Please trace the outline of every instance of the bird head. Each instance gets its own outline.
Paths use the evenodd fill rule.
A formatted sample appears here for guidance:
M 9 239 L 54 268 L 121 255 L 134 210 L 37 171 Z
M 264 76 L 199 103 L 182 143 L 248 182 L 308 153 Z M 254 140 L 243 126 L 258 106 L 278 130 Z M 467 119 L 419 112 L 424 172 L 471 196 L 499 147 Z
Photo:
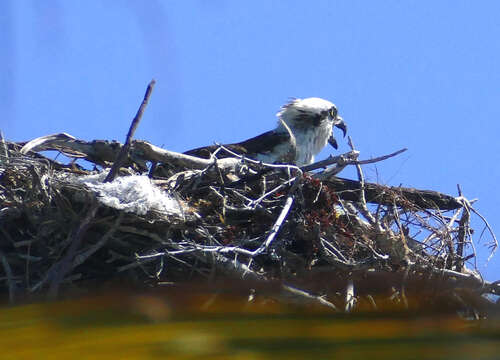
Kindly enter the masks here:
M 335 122 L 338 116 L 338 112 L 336 106 L 329 101 L 320 98 L 312 97 L 311 98 L 299 99 L 294 99 L 283 106 L 281 108 L 277 115 L 280 119 L 284 120 L 291 129 L 305 129 L 317 127 L 323 125 L 327 125 L 332 126 Z
M 336 107 L 332 102 L 316 97 L 301 99 L 294 99 L 283 106 L 277 114 L 278 118 L 286 122 L 294 134 L 297 131 L 305 131 L 317 128 L 321 128 L 329 131 L 329 143 L 337 149 L 336 141 L 333 135 L 333 126 L 341 129 L 345 138 L 347 127 L 342 117 L 338 115 L 338 111 Z

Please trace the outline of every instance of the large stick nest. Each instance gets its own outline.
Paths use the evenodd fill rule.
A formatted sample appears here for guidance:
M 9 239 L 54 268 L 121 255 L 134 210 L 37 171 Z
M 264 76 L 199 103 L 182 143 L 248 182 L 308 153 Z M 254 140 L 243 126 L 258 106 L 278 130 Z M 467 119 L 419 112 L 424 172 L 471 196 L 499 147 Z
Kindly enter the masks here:
M 101 181 L 122 146 L 115 142 L 76 140 L 65 134 L 38 139 L 29 143 L 4 143 L 0 165 L 1 266 L 5 273 L 0 290 L 12 299 L 33 294 L 57 293 L 61 289 L 85 288 L 122 279 L 148 285 L 160 285 L 191 280 L 204 281 L 229 277 L 233 278 L 277 282 L 293 297 L 302 297 L 338 309 L 350 309 L 365 302 L 378 306 L 387 299 L 412 307 L 412 294 L 420 294 L 419 306 L 433 303 L 440 299 L 474 316 L 494 305 L 482 295 L 498 292 L 498 284 L 484 282 L 477 271 L 466 268 L 475 257 L 470 220 L 475 211 L 464 197 L 452 197 L 430 191 L 389 187 L 338 178 L 333 175 L 348 164 L 356 164 L 357 151 L 330 159 L 327 168 L 318 172 L 304 172 L 316 166 L 301 169 L 290 165 L 268 165 L 237 157 L 217 161 L 215 157 L 203 166 L 204 159 L 193 158 L 159 149 L 144 142 L 133 141 L 127 163 L 111 186 L 119 180 L 138 178 L 138 173 L 149 171 L 148 184 L 170 197 L 174 206 L 170 209 L 159 210 L 145 201 L 146 212 L 106 202 L 104 191 L 93 187 L 89 179 Z M 57 150 L 67 155 L 83 158 L 96 164 L 94 171 L 86 170 L 72 161 L 62 164 L 35 152 L 48 149 Z
M 228 284 L 247 284 L 249 302 L 260 289 L 271 286 L 280 289 L 268 295 L 275 301 L 297 300 L 344 311 L 380 307 L 425 309 L 437 306 L 457 311 L 468 318 L 478 318 L 498 309 L 492 299 L 500 293 L 500 283 L 484 281 L 476 268 L 471 216 L 479 216 L 490 233 L 492 254 L 498 243 L 487 222 L 461 193 L 456 197 L 432 191 L 365 183 L 360 165 L 384 160 L 401 152 L 365 161 L 358 161 L 359 154 L 350 141 L 352 151 L 302 168 L 291 165 L 264 164 L 237 155 L 220 159 L 217 152 L 232 153 L 222 146 L 207 160 L 162 149 L 143 141 L 131 141 L 153 86 L 152 81 L 123 145 L 117 142 L 79 140 L 67 134 L 50 135 L 24 143 L 0 142 L 0 268 L 3 272 L 0 290 L 11 302 L 41 295 L 56 297 L 64 290 L 84 290 L 124 281 L 145 286 L 168 286 L 185 281 L 206 282 L 232 279 Z M 335 176 L 347 166 L 357 166 L 358 180 L 343 179 Z M 57 161 L 40 154 L 45 150 L 54 150 L 70 158 L 66 161 Z M 86 159 L 86 167 L 79 166 L 76 159 Z

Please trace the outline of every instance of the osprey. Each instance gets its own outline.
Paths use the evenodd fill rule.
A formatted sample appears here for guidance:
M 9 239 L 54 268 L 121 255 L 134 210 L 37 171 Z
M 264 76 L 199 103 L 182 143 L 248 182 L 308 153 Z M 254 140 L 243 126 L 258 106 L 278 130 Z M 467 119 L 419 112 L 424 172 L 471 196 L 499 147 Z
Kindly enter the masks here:
M 333 126 L 340 128 L 345 136 L 347 129 L 343 120 L 338 114 L 336 106 L 329 101 L 319 98 L 312 97 L 304 99 L 295 99 L 282 106 L 277 114 L 278 123 L 275 129 L 239 143 L 224 145 L 224 147 L 234 152 L 256 160 L 271 163 L 291 163 L 301 166 L 313 163 L 316 155 L 329 143 L 337 149 L 337 143 L 333 135 Z M 213 145 L 187 151 L 185 154 L 208 158 L 220 147 Z M 231 155 L 221 149 L 217 154 L 217 157 L 227 157 Z

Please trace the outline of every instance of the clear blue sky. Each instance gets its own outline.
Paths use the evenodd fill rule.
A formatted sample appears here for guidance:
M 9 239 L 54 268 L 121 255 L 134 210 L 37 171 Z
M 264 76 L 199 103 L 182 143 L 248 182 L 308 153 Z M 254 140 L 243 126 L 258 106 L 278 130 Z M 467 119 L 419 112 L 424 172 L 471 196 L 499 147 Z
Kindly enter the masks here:
M 410 151 L 398 157 L 364 169 L 369 181 L 436 190 L 456 195 L 456 183 L 460 184 L 467 198 L 479 198 L 476 207 L 500 234 L 499 158 L 500 78 L 500 1 L 281 1 L 263 0 L 241 1 L 206 0 L 190 1 L 71 1 L 5 0 L 0 2 L 0 128 L 8 140 L 21 141 L 52 133 L 66 132 L 78 138 L 123 140 L 149 80 L 155 78 L 158 83 L 136 136 L 177 152 L 210 143 L 238 141 L 274 128 L 276 111 L 290 97 L 322 97 L 334 101 L 349 127 L 349 132 L 363 158 L 382 155 L 407 146 Z M 477 247 L 480 253 L 479 268 L 489 281 L 500 278 L 500 254 L 484 267 L 487 252 L 482 244 L 489 241 L 487 236 Z M 345 141 L 339 140 L 340 151 L 348 151 Z M 483 229 L 475 220 L 477 235 Z M 342 175 L 353 177 L 355 172 L 349 171 Z

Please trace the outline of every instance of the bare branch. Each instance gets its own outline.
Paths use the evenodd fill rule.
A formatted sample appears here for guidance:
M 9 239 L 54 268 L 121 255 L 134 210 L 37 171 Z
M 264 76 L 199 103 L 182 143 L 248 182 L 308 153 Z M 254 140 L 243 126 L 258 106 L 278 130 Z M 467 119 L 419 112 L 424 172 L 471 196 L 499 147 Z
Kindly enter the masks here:
M 298 289 L 288 285 L 283 285 L 282 288 L 286 291 L 292 294 L 308 300 L 312 300 L 330 308 L 335 311 L 338 311 L 338 308 L 332 303 L 324 299 L 324 297 L 320 296 L 316 296 L 309 293 L 303 290 Z
M 408 150 L 406 149 L 408 148 L 404 148 L 390 154 L 378 157 L 372 159 L 362 160 L 356 161 L 356 164 L 362 165 L 369 164 L 382 161 L 398 155 Z
M 363 212 L 363 214 L 368 220 L 372 224 L 376 224 L 377 222 L 375 218 L 369 211 L 367 207 L 365 193 L 365 186 L 364 175 L 362 171 L 362 169 L 359 163 L 359 162 L 355 164 L 357 170 L 358 178 L 360 185 L 360 198 L 361 208 Z M 352 150 L 355 151 L 355 148 L 351 138 L 349 135 L 348 139 L 348 143 Z
M 114 163 L 104 181 L 105 182 L 111 182 L 116 176 L 118 171 L 128 156 L 130 147 L 131 147 L 132 138 L 138 126 L 148 102 L 155 84 L 155 80 L 152 80 L 148 86 L 142 102 L 132 122 L 127 135 L 125 143 L 122 147 Z

